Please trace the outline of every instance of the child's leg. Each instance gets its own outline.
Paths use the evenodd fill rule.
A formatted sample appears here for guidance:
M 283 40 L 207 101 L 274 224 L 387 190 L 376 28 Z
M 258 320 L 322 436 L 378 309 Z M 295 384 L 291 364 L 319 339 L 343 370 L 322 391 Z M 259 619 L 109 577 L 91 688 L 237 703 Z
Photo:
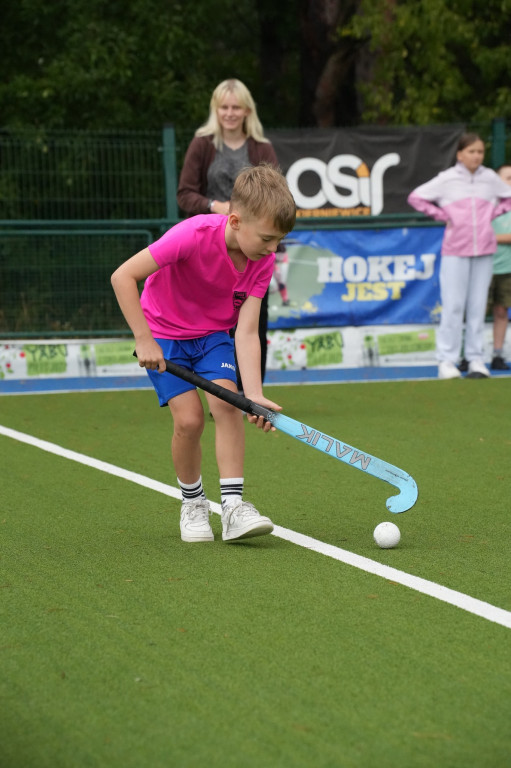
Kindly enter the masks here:
M 288 255 L 286 251 L 284 254 L 280 254 L 280 260 L 278 272 L 278 286 L 281 297 L 283 302 L 288 302 L 289 298 L 287 288 L 287 280 L 289 265 Z
M 491 297 L 493 300 L 493 333 L 494 355 L 503 356 L 503 350 L 508 322 L 508 308 L 511 304 L 511 274 L 500 274 L 493 276 L 493 280 L 490 288 Z
M 440 362 L 445 361 L 455 364 L 458 360 L 461 350 L 463 323 L 466 300 L 468 287 L 470 259 L 452 256 L 442 256 L 440 268 L 440 290 L 442 307 L 440 325 L 437 331 L 437 357 Z
M 240 410 L 205 393 L 216 425 L 216 454 L 220 477 L 222 500 L 222 537 L 224 541 L 235 541 L 271 533 L 274 525 L 269 518 L 260 514 L 253 505 L 242 500 L 244 452 L 245 447 L 243 418 Z M 232 381 L 220 380 L 218 383 L 235 392 L 237 387 Z
M 242 411 L 212 395 L 206 393 L 206 397 L 210 410 L 215 422 L 215 444 L 218 469 L 221 478 L 238 478 L 243 476 L 245 445 L 245 436 Z M 234 392 L 238 390 L 232 381 L 225 380 L 219 380 L 215 382 Z
M 205 392 L 208 405 L 215 422 L 215 437 L 216 455 L 221 484 L 222 506 L 222 537 L 224 541 L 235 541 L 239 539 L 267 534 L 273 530 L 273 525 L 270 519 L 259 514 L 252 504 L 242 500 L 245 445 L 245 429 L 242 412 L 224 401 Z M 233 340 L 226 334 L 215 334 L 201 341 L 201 355 L 196 361 L 195 369 L 197 373 L 233 392 L 237 391 Z
M 467 298 L 466 317 L 465 357 L 470 361 L 482 361 L 484 353 L 484 323 L 487 304 L 488 292 L 492 275 L 493 258 L 491 255 L 469 258 L 470 265 L 470 275 Z
M 289 268 L 288 254 L 286 253 L 280 265 L 279 276 L 279 282 L 283 284 L 287 284 L 287 280 Z
M 198 394 L 194 387 L 178 377 L 165 373 L 161 374 L 149 369 L 147 372 L 156 390 L 161 407 L 169 406 L 173 418 L 174 426 L 172 441 L 172 458 L 182 496 L 180 521 L 181 539 L 186 542 L 205 542 L 214 541 L 214 535 L 209 522 L 210 510 L 202 488 L 201 471 L 201 448 L 200 441 L 204 426 L 204 410 Z M 188 341 L 180 341 L 165 339 L 157 339 L 166 357 L 188 368 L 196 348 L 194 340 Z
M 169 402 L 169 406 L 174 422 L 174 430 L 172 440 L 172 457 L 175 470 L 179 480 L 186 484 L 191 484 L 197 482 L 201 474 L 201 447 L 200 440 L 204 427 L 204 410 L 198 394 L 196 390 L 190 390 L 174 397 Z
M 168 401 L 174 423 L 174 430 L 172 440 L 172 457 L 183 499 L 180 520 L 181 537 L 183 541 L 193 543 L 214 541 L 214 535 L 209 522 L 210 509 L 202 488 L 201 475 L 201 449 L 200 440 L 204 426 L 204 410 L 196 389 L 176 396 Z
M 493 337 L 494 349 L 501 352 L 503 349 L 506 333 L 508 322 L 508 308 L 497 304 L 495 304 L 493 308 L 493 319 L 494 323 L 493 328 Z

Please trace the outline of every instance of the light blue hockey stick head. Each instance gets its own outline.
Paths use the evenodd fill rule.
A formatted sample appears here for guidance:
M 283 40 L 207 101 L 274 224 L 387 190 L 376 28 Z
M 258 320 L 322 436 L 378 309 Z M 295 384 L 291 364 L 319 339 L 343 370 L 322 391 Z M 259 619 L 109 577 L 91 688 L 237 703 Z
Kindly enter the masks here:
M 418 496 L 418 489 L 415 481 L 409 474 L 404 478 L 400 478 L 399 483 L 394 481 L 392 484 L 399 488 L 399 494 L 389 497 L 386 502 L 387 509 L 393 513 L 401 513 L 406 511 L 413 507 L 417 500 Z
M 401 513 L 410 509 L 418 499 L 418 490 L 415 480 L 403 470 L 381 459 L 359 450 L 339 440 L 280 413 L 271 413 L 267 416 L 274 426 L 303 443 L 337 459 L 356 469 L 363 471 L 390 484 L 399 490 L 398 494 L 388 498 L 386 504 L 388 510 L 393 513 Z

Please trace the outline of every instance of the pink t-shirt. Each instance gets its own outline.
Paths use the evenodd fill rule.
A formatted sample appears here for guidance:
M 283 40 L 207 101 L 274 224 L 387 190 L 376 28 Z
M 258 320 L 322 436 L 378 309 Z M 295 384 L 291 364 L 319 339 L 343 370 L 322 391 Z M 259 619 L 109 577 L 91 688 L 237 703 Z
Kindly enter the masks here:
M 160 268 L 146 279 L 141 298 L 141 304 L 152 333 L 156 338 L 177 339 L 187 339 L 198 338 L 219 331 L 228 331 L 236 325 L 240 308 L 249 294 L 263 299 L 270 282 L 275 258 L 274 253 L 258 261 L 248 261 L 244 272 L 237 272 L 228 253 L 225 240 L 226 216 L 217 214 L 194 216 L 175 225 L 148 248 Z

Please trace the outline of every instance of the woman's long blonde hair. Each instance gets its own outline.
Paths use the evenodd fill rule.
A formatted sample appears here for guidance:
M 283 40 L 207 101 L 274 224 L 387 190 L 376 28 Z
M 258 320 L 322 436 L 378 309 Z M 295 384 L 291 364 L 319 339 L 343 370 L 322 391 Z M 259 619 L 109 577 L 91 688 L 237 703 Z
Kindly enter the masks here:
M 206 122 L 196 130 L 195 136 L 213 136 L 213 144 L 217 150 L 222 144 L 222 131 L 218 121 L 217 110 L 227 93 L 232 93 L 244 109 L 248 109 L 249 113 L 245 119 L 243 129 L 247 137 L 252 137 L 255 141 L 269 143 L 264 136 L 262 125 L 258 117 L 255 103 L 249 90 L 242 82 L 236 79 L 229 79 L 220 83 L 213 92 L 210 102 L 209 116 Z

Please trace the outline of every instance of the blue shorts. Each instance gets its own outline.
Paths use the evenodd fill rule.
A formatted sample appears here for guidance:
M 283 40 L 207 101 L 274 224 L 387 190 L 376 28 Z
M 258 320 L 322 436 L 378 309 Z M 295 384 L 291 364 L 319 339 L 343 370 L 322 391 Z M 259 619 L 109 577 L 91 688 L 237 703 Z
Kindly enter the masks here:
M 187 340 L 181 340 L 155 339 L 163 351 L 164 357 L 181 366 L 190 370 L 211 381 L 225 379 L 236 382 L 236 373 L 234 351 L 234 341 L 227 332 L 217 332 L 200 338 Z M 161 406 L 167 405 L 168 401 L 174 397 L 187 391 L 196 389 L 193 385 L 167 372 L 161 373 L 154 370 L 147 369 L 147 373 L 156 391 Z

